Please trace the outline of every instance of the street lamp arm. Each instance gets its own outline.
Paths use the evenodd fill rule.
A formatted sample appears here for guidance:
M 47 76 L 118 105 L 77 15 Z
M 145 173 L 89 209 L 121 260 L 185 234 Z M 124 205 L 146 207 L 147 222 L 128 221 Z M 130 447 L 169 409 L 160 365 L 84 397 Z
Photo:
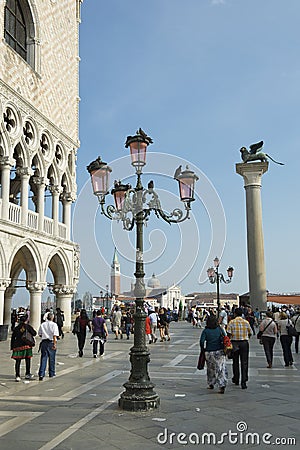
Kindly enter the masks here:
M 225 279 L 223 274 L 221 273 L 219 273 L 219 280 L 224 283 L 227 284 L 229 284 L 232 280 L 230 279 L 225 280 L 227 279 Z

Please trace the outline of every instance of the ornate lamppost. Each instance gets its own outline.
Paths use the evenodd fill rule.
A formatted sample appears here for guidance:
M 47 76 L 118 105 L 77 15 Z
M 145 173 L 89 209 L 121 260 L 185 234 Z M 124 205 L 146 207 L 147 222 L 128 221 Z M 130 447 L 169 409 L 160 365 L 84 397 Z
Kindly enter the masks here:
M 219 265 L 220 261 L 218 257 L 217 256 L 214 260 L 214 267 L 212 267 L 208 268 L 207 273 L 209 280 L 212 284 L 216 283 L 217 287 L 217 316 L 219 319 L 220 309 L 220 287 L 219 289 L 220 282 L 223 282 L 227 284 L 231 282 L 233 275 L 234 268 L 230 266 L 227 270 L 228 278 L 226 281 L 223 274 L 219 272 Z
M 126 148 L 130 147 L 131 163 L 136 171 L 136 184 L 134 188 L 129 184 L 124 184 L 120 181 L 115 181 L 111 194 L 114 196 L 115 205 L 109 205 L 105 208 L 105 198 L 108 193 L 109 181 L 109 176 L 112 170 L 100 157 L 90 163 L 87 169 L 90 174 L 94 193 L 98 198 L 102 214 L 112 220 L 122 221 L 124 230 L 131 231 L 136 225 L 136 241 L 135 282 L 134 293 L 136 310 L 134 316 L 135 327 L 134 344 L 130 351 L 131 369 L 129 379 L 124 385 L 125 390 L 120 396 L 119 405 L 122 409 L 131 411 L 146 410 L 157 408 L 160 401 L 159 397 L 154 391 L 155 385 L 151 382 L 148 372 L 148 364 L 150 360 L 150 354 L 146 345 L 144 301 L 145 293 L 143 251 L 143 228 L 152 211 L 159 217 L 169 223 L 180 223 L 190 217 L 191 203 L 194 199 L 194 188 L 195 182 L 199 178 L 187 167 L 183 172 L 180 165 L 173 176 L 179 183 L 180 198 L 184 205 L 184 211 L 178 208 L 169 213 L 162 209 L 158 195 L 155 191 L 153 181 L 149 181 L 147 189 L 143 187 L 141 177 L 143 167 L 146 163 L 146 155 L 147 147 L 154 141 L 140 128 L 134 136 L 128 136 L 125 144 Z

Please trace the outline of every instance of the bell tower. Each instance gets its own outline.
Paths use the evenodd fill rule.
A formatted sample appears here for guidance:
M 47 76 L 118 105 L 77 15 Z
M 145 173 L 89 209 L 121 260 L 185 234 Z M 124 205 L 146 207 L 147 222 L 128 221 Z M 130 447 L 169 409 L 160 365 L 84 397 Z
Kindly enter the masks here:
M 116 248 L 115 247 L 113 259 L 111 267 L 111 291 L 112 295 L 118 296 L 120 293 L 120 264 L 119 262 Z

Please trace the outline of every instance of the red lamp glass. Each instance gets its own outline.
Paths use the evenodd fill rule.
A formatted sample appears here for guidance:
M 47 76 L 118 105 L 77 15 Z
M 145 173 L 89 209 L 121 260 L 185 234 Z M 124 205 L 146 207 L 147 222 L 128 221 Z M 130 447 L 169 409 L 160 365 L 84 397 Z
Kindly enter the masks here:
M 195 182 L 199 179 L 198 177 L 193 171 L 189 170 L 188 166 L 187 165 L 186 169 L 177 176 L 176 177 L 179 183 L 179 189 L 180 197 L 181 201 L 190 203 L 188 202 L 194 201 L 194 190 Z
M 116 208 L 119 212 L 123 210 L 125 200 L 127 191 L 131 188 L 130 184 L 125 185 L 120 182 L 115 182 L 114 188 L 111 191 L 111 193 L 114 197 L 115 204 Z
M 102 161 L 99 156 L 95 161 L 91 162 L 87 168 L 88 172 L 90 173 L 93 190 L 94 195 L 98 196 L 101 200 L 108 193 L 109 181 L 109 177 L 112 170 L 106 163 Z
M 137 173 L 141 173 L 141 169 L 146 163 L 146 153 L 148 145 L 152 143 L 153 141 L 141 128 L 137 131 L 135 136 L 128 136 L 126 140 L 125 147 L 130 149 L 131 159 L 131 163 L 136 169 Z

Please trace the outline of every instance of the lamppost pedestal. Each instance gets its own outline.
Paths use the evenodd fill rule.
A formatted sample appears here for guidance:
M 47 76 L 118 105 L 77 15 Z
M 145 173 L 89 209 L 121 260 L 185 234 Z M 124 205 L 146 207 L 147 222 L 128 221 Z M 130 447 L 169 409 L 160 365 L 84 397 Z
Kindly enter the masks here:
M 125 390 L 121 395 L 119 399 L 119 405 L 123 410 L 132 411 L 143 411 L 158 408 L 161 400 L 154 390 L 155 385 L 150 380 L 147 367 L 150 360 L 150 352 L 149 352 L 145 342 L 145 324 L 146 314 L 137 305 L 137 310 L 134 316 L 135 325 L 134 340 L 134 345 L 130 350 L 130 356 L 131 370 L 129 380 L 123 384 Z

